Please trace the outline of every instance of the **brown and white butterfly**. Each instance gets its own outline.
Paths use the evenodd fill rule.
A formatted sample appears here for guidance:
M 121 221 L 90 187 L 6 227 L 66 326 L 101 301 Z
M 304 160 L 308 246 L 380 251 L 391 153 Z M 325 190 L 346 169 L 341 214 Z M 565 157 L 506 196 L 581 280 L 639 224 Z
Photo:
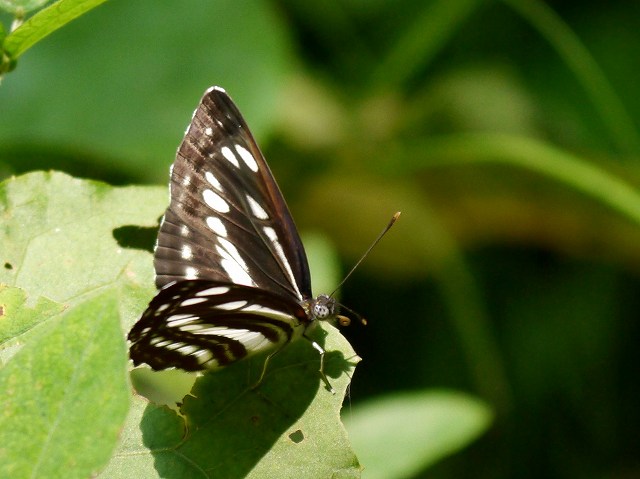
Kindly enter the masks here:
M 266 162 L 239 111 L 225 91 L 217 86 L 207 90 L 194 114 L 171 169 L 170 204 L 161 223 L 155 253 L 156 285 L 160 290 L 129 334 L 131 358 L 136 365 L 145 363 L 155 370 L 173 368 L 194 371 L 220 368 L 254 354 L 268 351 L 275 353 L 290 342 L 305 336 L 318 321 L 337 318 L 337 303 L 329 294 L 312 298 L 310 275 L 306 254 L 290 212 Z M 317 343 L 310 340 L 321 356 L 321 377 L 330 388 L 322 369 L 325 350 Z

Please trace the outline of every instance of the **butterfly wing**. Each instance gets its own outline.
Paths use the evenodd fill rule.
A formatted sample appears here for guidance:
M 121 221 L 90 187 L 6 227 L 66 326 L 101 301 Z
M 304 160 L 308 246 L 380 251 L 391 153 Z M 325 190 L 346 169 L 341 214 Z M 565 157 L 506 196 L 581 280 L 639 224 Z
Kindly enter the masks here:
M 171 200 L 160 229 L 155 254 L 156 284 L 160 288 L 172 282 L 190 279 L 204 279 L 243 285 L 291 297 L 299 302 L 311 296 L 310 276 L 306 255 L 292 217 L 275 181 L 257 145 L 239 111 L 224 90 L 215 86 L 205 93 L 180 146 L 171 173 Z
M 168 285 L 159 292 L 129 334 L 131 357 L 136 365 L 145 363 L 157 370 L 175 367 L 188 371 L 215 369 L 260 352 L 277 349 L 300 336 L 308 322 L 307 315 L 301 306 L 285 297 L 267 291 L 245 286 L 206 280 L 187 280 Z

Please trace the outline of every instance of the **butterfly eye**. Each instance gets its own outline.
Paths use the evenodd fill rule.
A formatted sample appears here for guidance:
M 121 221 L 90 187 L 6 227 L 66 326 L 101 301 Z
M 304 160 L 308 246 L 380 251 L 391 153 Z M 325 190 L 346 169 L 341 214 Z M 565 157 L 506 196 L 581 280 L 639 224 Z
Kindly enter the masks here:
M 330 319 L 334 317 L 336 313 L 336 304 L 335 300 L 331 297 L 327 295 L 319 295 L 312 303 L 312 314 L 313 318 L 319 320 L 323 320 Z
M 330 312 L 329 308 L 325 305 L 321 304 L 316 304 L 314 307 L 314 314 L 315 318 L 320 319 L 325 319 L 330 316 Z

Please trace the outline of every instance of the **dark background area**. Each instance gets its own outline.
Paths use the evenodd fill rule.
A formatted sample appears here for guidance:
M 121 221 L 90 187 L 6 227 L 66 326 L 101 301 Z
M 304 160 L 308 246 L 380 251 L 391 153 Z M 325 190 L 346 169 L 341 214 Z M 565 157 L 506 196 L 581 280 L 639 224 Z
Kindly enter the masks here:
M 628 478 L 640 476 L 637 396 L 640 391 L 639 357 L 640 221 L 640 199 L 631 196 L 614 203 L 622 187 L 638 188 L 640 154 L 638 75 L 640 68 L 640 7 L 638 2 L 345 0 L 325 2 L 279 1 L 110 1 L 52 35 L 26 53 L 0 86 L 0 178 L 37 169 L 54 169 L 115 184 L 163 184 L 184 129 L 203 91 L 212 84 L 223 86 L 235 99 L 260 143 L 302 232 L 322 234 L 338 250 L 345 273 L 397 209 L 403 212 L 401 220 L 342 289 L 341 301 L 368 318 L 369 325 L 343 331 L 362 358 L 350 392 L 354 406 L 367 398 L 396 391 L 449 387 L 486 399 L 497 415 L 491 430 L 472 446 L 431 468 L 419 477 Z M 594 166 L 593 175 L 585 180 L 577 164 Z

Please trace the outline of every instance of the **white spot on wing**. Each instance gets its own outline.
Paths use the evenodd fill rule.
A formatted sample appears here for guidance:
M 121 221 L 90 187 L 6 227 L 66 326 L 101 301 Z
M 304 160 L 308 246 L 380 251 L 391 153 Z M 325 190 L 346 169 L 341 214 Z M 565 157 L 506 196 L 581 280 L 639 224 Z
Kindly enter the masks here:
M 220 213 L 228 213 L 230 210 L 229 204 L 220 196 L 209 189 L 205 189 L 203 192 L 203 198 L 206 204 L 214 210 Z
M 246 337 L 242 338 L 242 342 L 247 350 L 255 352 L 262 350 L 268 347 L 272 347 L 273 343 L 267 339 L 264 335 L 260 333 L 255 332 L 251 336 L 247 335 Z
M 185 355 L 189 355 L 197 351 L 198 350 L 198 346 L 197 346 L 189 344 L 186 345 L 181 347 L 177 349 L 177 353 L 178 352 Z
M 157 312 L 162 312 L 167 309 L 168 309 L 169 305 L 170 304 L 164 303 L 166 304 L 163 304 L 156 309 Z
M 271 317 L 277 319 L 284 320 L 290 322 L 295 322 L 290 315 L 274 309 L 264 306 L 257 304 L 251 304 L 241 309 L 244 312 L 255 312 L 265 316 Z
M 225 286 L 221 286 L 219 287 L 214 287 L 203 290 L 196 293 L 196 296 L 209 296 L 222 294 L 227 293 L 230 289 L 231 288 Z
M 213 217 L 206 217 L 206 223 L 209 228 L 219 236 L 223 237 L 227 237 L 227 232 L 226 228 L 223 223 L 219 218 Z
M 213 136 L 213 131 L 211 127 L 206 127 L 204 131 L 205 135 L 210 136 L 210 137 Z
M 255 284 L 252 280 L 247 271 L 247 266 L 234 245 L 227 240 L 221 237 L 218 238 L 220 245 L 216 245 L 217 252 L 222 256 L 221 265 L 222 266 L 232 282 L 248 286 L 255 286 Z
M 255 284 L 252 280 L 248 273 L 237 263 L 233 259 L 225 258 L 221 261 L 221 265 L 233 283 L 249 286 L 255 286 Z
M 230 148 L 225 146 L 221 148 L 221 151 L 224 157 L 237 168 L 239 168 L 239 163 L 237 158 Z
M 247 336 L 251 337 L 261 333 L 242 328 L 236 329 L 238 328 L 216 327 L 215 326 L 206 329 L 206 331 L 202 334 L 221 336 L 232 339 L 240 340 L 243 337 Z
M 178 327 L 181 331 L 186 332 L 197 332 L 204 328 L 204 326 L 200 323 L 192 323 L 188 322 L 185 324 L 180 324 Z
M 253 216 L 261 220 L 265 220 L 269 219 L 269 216 L 259 203 L 251 196 L 247 194 L 246 197 Z
M 242 300 L 238 300 L 240 301 L 235 301 L 221 304 L 217 305 L 216 306 L 217 309 L 229 310 L 229 311 L 233 310 L 240 309 L 246 305 L 248 301 Z
M 187 346 L 187 344 L 183 342 L 174 342 L 176 343 L 167 344 L 165 347 L 170 350 L 174 350 Z
M 193 254 L 192 250 L 190 246 L 185 244 L 184 246 L 183 244 L 181 251 L 181 255 L 182 259 L 188 260 L 192 259 L 193 255 Z
M 222 187 L 220 183 L 211 172 L 207 171 L 205 173 L 205 177 L 208 182 L 216 189 L 221 192 L 223 191 Z
M 295 289 L 298 294 L 299 298 L 302 299 L 302 296 L 298 288 L 293 272 L 275 231 L 272 227 L 265 226 L 263 230 L 271 242 L 280 261 L 288 277 L 291 284 Z
M 190 232 L 187 226 L 186 225 L 182 225 L 181 228 L 181 235 L 184 237 L 188 237 Z
M 189 267 L 191 266 L 185 268 L 185 279 L 197 279 L 198 277 L 198 271 L 193 267 Z
M 154 337 L 149 340 L 149 344 L 152 346 L 156 346 L 164 339 L 161 337 Z
M 207 301 L 207 299 L 205 298 L 199 297 L 195 297 L 193 298 L 189 298 L 185 300 L 180 303 L 181 306 L 188 306 L 198 304 Z
M 194 355 L 200 364 L 204 364 L 211 360 L 212 358 L 212 354 L 210 351 L 206 350 L 201 350 L 194 353 Z
M 240 145 L 236 144 L 235 147 L 236 150 L 244 162 L 252 171 L 257 172 L 258 170 L 258 165 L 256 161 L 249 151 Z
M 187 325 L 192 323 L 197 318 L 193 316 L 191 316 L 184 318 L 175 320 L 168 322 L 168 325 L 173 328 L 174 327 L 180 328 L 181 329 Z

